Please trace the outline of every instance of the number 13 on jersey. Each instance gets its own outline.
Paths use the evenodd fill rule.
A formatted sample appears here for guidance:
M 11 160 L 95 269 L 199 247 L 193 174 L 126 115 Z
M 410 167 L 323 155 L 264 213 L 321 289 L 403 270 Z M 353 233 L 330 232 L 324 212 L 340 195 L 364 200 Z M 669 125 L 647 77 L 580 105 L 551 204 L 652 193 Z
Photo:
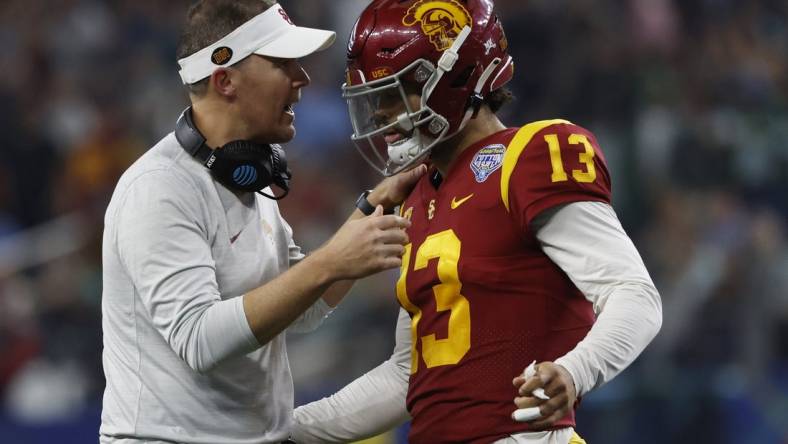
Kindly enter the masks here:
M 411 263 L 413 244 L 406 245 L 402 261 L 401 273 L 396 288 L 398 301 L 411 315 L 412 354 L 411 375 L 419 369 L 419 338 L 421 342 L 421 354 L 427 368 L 458 363 L 470 349 L 471 331 L 469 302 L 461 293 L 462 284 L 459 279 L 458 265 L 461 251 L 461 242 L 452 229 L 429 235 L 417 249 L 412 267 L 414 272 L 426 269 L 433 259 L 437 259 L 437 276 L 440 283 L 431 287 L 438 312 L 448 311 L 449 318 L 446 339 L 437 339 L 435 332 L 419 337 L 418 327 L 422 317 L 422 310 L 409 299 L 406 286 L 407 278 Z

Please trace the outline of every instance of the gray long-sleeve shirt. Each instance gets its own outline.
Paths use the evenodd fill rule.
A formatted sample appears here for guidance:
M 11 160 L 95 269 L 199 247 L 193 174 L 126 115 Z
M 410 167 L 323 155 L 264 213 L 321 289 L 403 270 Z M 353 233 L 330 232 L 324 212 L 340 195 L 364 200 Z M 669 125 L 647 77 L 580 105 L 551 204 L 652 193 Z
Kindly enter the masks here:
M 133 164 L 120 179 L 106 213 L 103 246 L 103 293 L 102 306 L 104 345 L 103 360 L 106 382 L 100 433 L 102 442 L 133 442 L 137 440 L 198 443 L 254 443 L 277 442 L 287 437 L 292 420 L 293 398 L 292 379 L 287 357 L 284 332 L 261 347 L 247 323 L 240 296 L 272 279 L 304 257 L 274 202 L 251 193 L 233 193 L 214 181 L 208 170 L 181 148 L 171 133 Z M 316 328 L 330 309 L 321 299 L 290 327 L 301 331 Z

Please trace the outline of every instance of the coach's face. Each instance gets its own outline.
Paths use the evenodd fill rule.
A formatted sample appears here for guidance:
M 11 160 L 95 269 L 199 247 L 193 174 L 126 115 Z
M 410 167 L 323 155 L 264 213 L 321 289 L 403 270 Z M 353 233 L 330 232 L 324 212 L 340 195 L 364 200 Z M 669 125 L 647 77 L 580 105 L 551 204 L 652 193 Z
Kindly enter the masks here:
M 300 100 L 301 89 L 309 84 L 310 78 L 296 59 L 279 59 L 256 55 L 252 55 L 238 68 L 237 98 L 238 114 L 244 125 L 249 139 L 261 143 L 282 143 L 290 141 L 295 135 L 294 120 L 295 122 L 294 104 Z

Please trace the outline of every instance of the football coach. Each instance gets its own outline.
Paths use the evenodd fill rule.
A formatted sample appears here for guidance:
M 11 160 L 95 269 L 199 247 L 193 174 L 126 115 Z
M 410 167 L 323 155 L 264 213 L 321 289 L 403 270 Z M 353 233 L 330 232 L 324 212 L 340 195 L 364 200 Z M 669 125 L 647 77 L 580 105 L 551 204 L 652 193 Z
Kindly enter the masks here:
M 353 214 L 327 243 L 306 257 L 294 242 L 292 231 L 279 212 L 276 200 L 287 194 L 291 177 L 282 148 L 277 145 L 295 137 L 293 106 L 310 79 L 297 60 L 333 44 L 334 32 L 295 26 L 281 6 L 270 0 L 200 0 L 190 8 L 178 47 L 179 72 L 191 101 L 172 131 L 137 160 L 120 178 L 106 212 L 103 240 L 103 365 L 106 378 L 100 434 L 100 443 L 277 443 L 289 436 L 293 406 L 293 386 L 285 345 L 285 330 L 307 331 L 316 328 L 357 279 L 383 270 L 400 267 L 409 221 L 386 213 L 403 200 L 425 167 L 387 179 L 359 197 Z

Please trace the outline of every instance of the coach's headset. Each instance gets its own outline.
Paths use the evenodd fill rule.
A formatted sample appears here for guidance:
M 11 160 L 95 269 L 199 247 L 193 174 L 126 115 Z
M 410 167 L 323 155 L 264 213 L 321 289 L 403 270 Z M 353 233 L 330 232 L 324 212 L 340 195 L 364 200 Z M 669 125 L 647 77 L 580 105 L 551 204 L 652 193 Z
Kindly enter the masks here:
M 191 107 L 187 107 L 177 121 L 175 131 L 178 144 L 210 170 L 212 177 L 230 189 L 250 192 L 254 191 L 270 199 L 277 200 L 284 198 L 289 192 L 289 182 L 293 175 L 288 168 L 284 150 L 277 144 L 260 144 L 246 140 L 232 141 L 214 150 L 205 144 L 205 138 L 196 127 L 193 122 Z M 266 194 L 261 190 L 273 184 L 285 192 L 279 196 Z

